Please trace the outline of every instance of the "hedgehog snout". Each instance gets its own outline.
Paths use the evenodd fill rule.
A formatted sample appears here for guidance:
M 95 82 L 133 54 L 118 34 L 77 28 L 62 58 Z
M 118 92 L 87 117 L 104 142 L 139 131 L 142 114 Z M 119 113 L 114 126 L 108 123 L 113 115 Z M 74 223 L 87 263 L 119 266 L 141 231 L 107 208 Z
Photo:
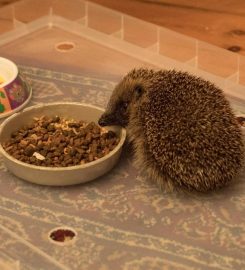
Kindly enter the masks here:
M 98 121 L 98 123 L 101 127 L 102 126 L 117 125 L 117 122 L 114 116 L 115 115 L 105 113 L 103 114 L 102 115 Z

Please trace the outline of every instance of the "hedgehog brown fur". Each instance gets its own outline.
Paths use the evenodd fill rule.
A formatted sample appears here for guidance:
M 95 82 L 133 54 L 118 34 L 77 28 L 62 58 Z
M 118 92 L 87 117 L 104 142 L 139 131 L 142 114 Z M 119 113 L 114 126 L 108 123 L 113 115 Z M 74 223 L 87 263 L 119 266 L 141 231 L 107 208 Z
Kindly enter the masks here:
M 241 130 L 227 100 L 225 98 L 222 91 L 213 84 L 184 72 L 170 71 L 156 71 L 144 69 L 136 69 L 128 73 L 116 87 L 109 101 L 106 111 L 99 120 L 100 125 L 120 125 L 126 127 L 129 139 L 132 143 L 135 151 L 135 162 L 138 168 L 144 171 L 163 189 L 169 190 L 183 188 L 188 190 L 205 191 L 213 190 L 225 186 L 235 177 L 242 165 L 244 151 Z

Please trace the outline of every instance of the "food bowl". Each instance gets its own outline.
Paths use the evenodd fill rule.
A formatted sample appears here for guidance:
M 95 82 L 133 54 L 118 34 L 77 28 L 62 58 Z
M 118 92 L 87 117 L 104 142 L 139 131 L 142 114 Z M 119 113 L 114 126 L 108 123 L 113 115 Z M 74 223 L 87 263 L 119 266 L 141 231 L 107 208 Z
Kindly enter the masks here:
M 10 139 L 12 133 L 16 131 L 20 128 L 33 122 L 34 117 L 48 116 L 49 117 L 59 116 L 68 119 L 72 119 L 76 121 L 97 122 L 99 118 L 104 111 L 100 108 L 90 105 L 78 103 L 49 103 L 51 104 L 33 106 L 25 109 L 22 112 L 16 113 L 5 120 L 0 127 L 0 152 L 2 155 L 5 165 L 11 173 L 21 178 L 30 182 L 42 185 L 59 186 L 73 185 L 90 181 L 104 174 L 113 168 L 113 167 L 117 162 L 121 154 L 122 146 L 125 141 L 126 135 L 125 129 L 120 127 L 115 126 L 107 127 L 107 129 L 115 132 L 119 139 L 118 145 L 108 154 L 103 157 L 91 162 L 81 165 L 66 167 L 47 167 L 32 165 L 19 161 L 8 154 L 3 148 L 2 144 Z
M 0 118 L 8 116 L 22 109 L 29 101 L 31 97 L 32 93 L 31 87 L 28 84 L 19 73 L 18 68 L 13 62 L 5 58 L 0 57 Z

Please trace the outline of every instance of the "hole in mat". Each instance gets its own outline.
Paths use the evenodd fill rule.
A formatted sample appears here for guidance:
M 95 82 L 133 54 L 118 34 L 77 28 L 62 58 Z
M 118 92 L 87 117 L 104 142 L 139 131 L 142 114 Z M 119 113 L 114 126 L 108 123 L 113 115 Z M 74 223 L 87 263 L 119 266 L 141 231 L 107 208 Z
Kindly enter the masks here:
M 60 227 L 52 229 L 49 233 L 49 239 L 54 243 L 58 243 L 63 244 L 70 243 L 74 241 L 77 235 L 76 231 L 74 229 L 67 227 Z

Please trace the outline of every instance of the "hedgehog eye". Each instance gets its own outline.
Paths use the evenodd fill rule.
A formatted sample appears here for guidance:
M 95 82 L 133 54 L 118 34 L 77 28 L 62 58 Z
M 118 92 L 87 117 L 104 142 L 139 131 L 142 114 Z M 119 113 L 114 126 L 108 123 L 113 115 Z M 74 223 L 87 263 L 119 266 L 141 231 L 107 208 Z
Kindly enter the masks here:
M 136 97 L 139 98 L 143 93 L 143 87 L 141 85 L 137 84 L 136 84 L 134 88 L 134 89 L 136 93 Z

